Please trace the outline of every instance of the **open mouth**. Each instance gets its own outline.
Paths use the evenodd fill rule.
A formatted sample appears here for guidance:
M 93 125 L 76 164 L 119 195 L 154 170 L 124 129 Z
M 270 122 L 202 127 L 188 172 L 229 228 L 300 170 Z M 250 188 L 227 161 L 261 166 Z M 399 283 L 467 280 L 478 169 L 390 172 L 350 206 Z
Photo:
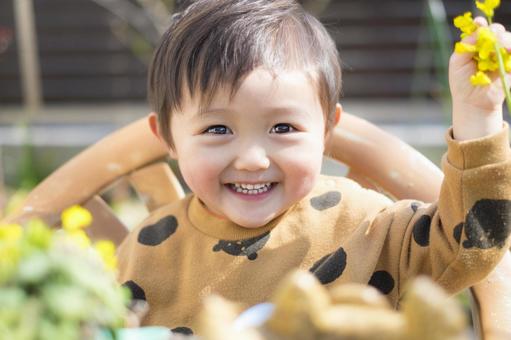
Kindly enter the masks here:
M 267 192 L 271 190 L 271 189 L 277 184 L 272 182 L 268 182 L 266 183 L 249 184 L 241 183 L 230 183 L 226 184 L 230 189 L 236 192 L 241 194 L 252 195 L 259 195 Z

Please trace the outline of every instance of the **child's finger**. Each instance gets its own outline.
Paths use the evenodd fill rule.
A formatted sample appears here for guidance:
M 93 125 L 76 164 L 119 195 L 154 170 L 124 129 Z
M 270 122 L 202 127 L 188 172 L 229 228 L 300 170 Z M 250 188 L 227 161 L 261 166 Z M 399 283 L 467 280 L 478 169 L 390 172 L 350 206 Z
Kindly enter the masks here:
M 504 31 L 504 32 L 499 33 L 497 36 L 501 46 L 508 50 L 508 51 L 511 50 L 511 32 Z
M 474 55 L 474 53 L 465 52 L 463 53 L 453 53 L 450 59 L 450 63 L 451 67 L 458 68 L 471 63 Z M 470 35 L 463 38 L 460 42 L 466 44 L 471 45 L 475 45 L 477 38 L 476 39 L 476 34 L 474 31 L 474 33 Z
M 481 27 L 485 27 L 489 25 L 488 24 L 486 18 L 485 18 L 481 16 L 478 16 L 474 18 L 474 23 L 479 26 Z
M 490 26 L 490 30 L 494 31 L 492 32 L 499 34 L 497 33 L 505 32 L 505 28 L 502 24 L 496 23 L 495 23 Z

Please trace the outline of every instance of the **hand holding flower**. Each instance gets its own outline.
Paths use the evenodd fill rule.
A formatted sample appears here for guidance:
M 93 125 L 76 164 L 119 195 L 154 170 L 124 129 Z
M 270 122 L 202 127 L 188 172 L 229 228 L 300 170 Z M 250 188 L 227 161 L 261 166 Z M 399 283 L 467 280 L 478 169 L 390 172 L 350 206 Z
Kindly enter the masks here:
M 451 92 L 453 100 L 453 119 L 454 135 L 456 139 L 463 140 L 482 137 L 499 131 L 502 126 L 502 105 L 505 98 L 505 91 L 503 83 L 499 77 L 499 62 L 495 47 L 499 45 L 500 55 L 506 72 L 505 76 L 508 84 L 511 79 L 508 73 L 511 69 L 511 59 L 508 52 L 511 48 L 511 33 L 506 31 L 503 25 L 497 24 L 488 25 L 487 21 L 481 17 L 477 17 L 472 22 L 470 13 L 458 17 L 454 24 L 462 30 L 462 41 L 456 45 L 455 52 L 451 57 L 449 67 L 449 79 Z

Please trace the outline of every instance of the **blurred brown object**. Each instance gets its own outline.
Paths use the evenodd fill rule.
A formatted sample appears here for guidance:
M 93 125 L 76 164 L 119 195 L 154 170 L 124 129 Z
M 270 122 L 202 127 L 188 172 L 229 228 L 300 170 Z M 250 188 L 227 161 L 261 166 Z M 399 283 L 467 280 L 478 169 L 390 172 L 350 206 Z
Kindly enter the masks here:
M 0 55 L 5 52 L 8 48 L 12 40 L 13 34 L 12 28 L 0 26 Z
M 434 340 L 438 339 L 453 340 L 467 339 L 467 321 L 461 307 L 428 278 L 420 276 L 411 283 L 403 300 L 401 312 L 393 310 L 382 295 L 373 287 L 356 284 L 339 285 L 329 292 L 319 282 L 312 274 L 304 271 L 293 272 L 281 283 L 272 300 L 275 306 L 274 312 L 262 326 L 244 329 L 232 327 L 238 311 L 236 306 L 217 296 L 207 300 L 205 307 L 199 318 L 198 329 L 203 338 L 209 340 L 240 339 L 263 340 L 282 340 L 286 339 L 301 340 L 315 339 L 320 340 L 339 340 L 343 339 L 358 340 L 380 339 L 397 340 L 413 339 L 418 340 Z

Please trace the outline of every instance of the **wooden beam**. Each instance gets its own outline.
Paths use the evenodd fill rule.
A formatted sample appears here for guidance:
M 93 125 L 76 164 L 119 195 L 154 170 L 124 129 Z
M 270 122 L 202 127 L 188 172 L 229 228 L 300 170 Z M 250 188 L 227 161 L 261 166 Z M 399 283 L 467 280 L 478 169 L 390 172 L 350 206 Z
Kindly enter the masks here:
M 41 81 L 40 68 L 38 55 L 37 38 L 35 27 L 34 9 L 32 0 L 13 0 L 15 13 L 17 43 L 20 68 L 22 78 L 23 98 L 26 111 L 31 116 L 40 109 L 42 105 L 42 100 Z

